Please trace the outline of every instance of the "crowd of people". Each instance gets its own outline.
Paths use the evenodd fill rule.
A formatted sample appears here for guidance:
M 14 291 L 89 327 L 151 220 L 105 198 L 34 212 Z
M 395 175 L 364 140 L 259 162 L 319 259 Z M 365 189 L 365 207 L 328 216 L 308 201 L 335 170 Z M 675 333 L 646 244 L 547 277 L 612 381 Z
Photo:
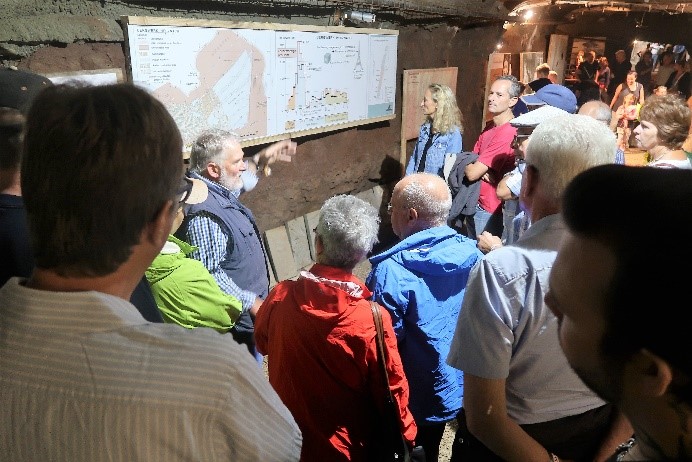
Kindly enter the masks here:
M 609 104 L 613 112 L 612 123 L 613 129 L 617 131 L 618 146 L 625 151 L 634 145 L 633 130 L 639 123 L 639 111 L 648 97 L 669 94 L 678 95 L 685 101 L 689 101 L 692 93 L 689 52 L 675 53 L 672 48 L 661 50 L 656 49 L 656 60 L 652 48 L 647 48 L 639 53 L 639 60 L 633 67 L 624 50 L 618 50 L 614 56 L 615 60 L 611 66 L 606 56 L 596 57 L 595 51 L 590 51 L 578 66 L 576 73 L 579 83 L 575 88 L 581 105 L 594 99 L 599 99 Z
M 638 231 L 642 210 L 660 210 L 658 225 L 684 233 L 692 228 L 686 204 L 692 206 L 691 115 L 678 62 L 668 76 L 668 94 L 648 94 L 659 76 L 645 69 L 626 70 L 617 52 L 613 70 L 606 59 L 589 52 L 579 66 L 582 80 L 593 80 L 596 97 L 586 101 L 553 79 L 549 65 L 538 66 L 535 80 L 525 84 L 506 74 L 489 86 L 488 110 L 492 117 L 469 152 L 462 151 L 462 118 L 453 89 L 435 82 L 422 94 L 421 109 L 425 118 L 404 176 L 394 186 L 386 211 L 398 242 L 373 255 L 382 220 L 373 206 L 351 195 L 335 195 L 323 203 L 314 233 L 316 263 L 270 289 L 264 245 L 253 214 L 239 199 L 280 161 L 290 162 L 298 153 L 293 140 L 278 141 L 247 157 L 236 134 L 218 129 L 201 133 L 186 156 L 177 126 L 163 104 L 135 85 L 53 85 L 39 74 L 9 69 L 0 69 L 0 238 L 5 259 L 0 265 L 0 399 L 0 457 L 4 460 L 92 460 L 380 461 L 387 411 L 393 408 L 397 433 L 418 461 L 438 461 L 443 433 L 450 422 L 457 422 L 451 461 L 549 461 L 688 460 L 692 457 L 692 377 L 683 290 L 691 246 L 671 250 Z M 652 157 L 647 167 L 624 166 L 630 130 L 637 145 Z M 620 99 L 626 113 L 635 105 L 637 124 L 618 125 Z M 364 281 L 354 274 L 354 268 L 368 258 L 372 269 Z M 376 311 L 382 312 L 384 342 L 377 344 Z M 654 66 L 645 52 L 641 68 Z M 661 67 L 670 61 L 665 52 L 659 58 Z M 612 86 L 612 101 L 602 101 Z M 268 378 L 260 365 L 267 360 Z

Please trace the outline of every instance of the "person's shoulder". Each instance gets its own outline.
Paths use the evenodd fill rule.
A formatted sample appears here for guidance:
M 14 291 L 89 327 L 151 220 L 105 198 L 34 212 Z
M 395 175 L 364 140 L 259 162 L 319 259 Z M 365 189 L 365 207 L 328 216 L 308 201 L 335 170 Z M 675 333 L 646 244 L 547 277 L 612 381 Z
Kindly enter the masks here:
M 238 344 L 229 336 L 210 329 L 201 328 L 197 329 L 188 329 L 172 324 L 149 324 L 131 327 L 127 330 L 139 331 L 149 340 L 144 343 L 153 351 L 157 351 L 161 355 L 170 355 L 174 358 L 180 355 L 184 358 L 191 358 L 202 354 L 221 355 L 233 354 L 239 352 L 248 351 L 244 348 L 237 348 Z M 168 340 L 166 349 L 160 349 L 161 345 L 152 340 L 160 338 Z
M 495 132 L 500 135 L 514 137 L 517 131 L 517 127 L 513 126 L 511 123 L 507 122 L 504 123 L 495 127 L 496 128 Z
M 246 347 L 235 342 L 229 333 L 222 334 L 212 329 L 202 327 L 189 329 L 173 324 L 146 324 L 124 327 L 113 331 L 92 334 L 82 347 L 89 352 L 94 362 L 105 361 L 118 364 L 122 374 L 127 376 L 132 385 L 151 383 L 152 377 L 156 377 L 163 386 L 158 391 L 158 399 L 180 395 L 196 396 L 196 401 L 207 405 L 227 399 L 229 390 L 234 389 L 239 377 L 248 377 L 261 371 L 252 357 L 248 353 Z
M 281 300 L 287 296 L 294 288 L 300 282 L 297 280 L 285 280 L 278 283 L 270 290 L 270 295 L 267 297 L 271 296 L 273 300 Z

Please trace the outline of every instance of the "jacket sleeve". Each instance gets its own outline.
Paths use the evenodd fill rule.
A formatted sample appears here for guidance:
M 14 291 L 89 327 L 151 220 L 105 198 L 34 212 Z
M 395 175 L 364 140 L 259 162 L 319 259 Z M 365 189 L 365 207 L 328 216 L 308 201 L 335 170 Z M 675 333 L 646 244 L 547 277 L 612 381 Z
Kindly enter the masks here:
M 279 289 L 279 285 L 278 285 L 272 289 L 258 311 L 254 323 L 254 338 L 257 351 L 264 355 L 269 355 L 269 340 L 268 335 L 270 319 L 274 304 L 275 293 Z
M 398 341 L 404 341 L 406 334 L 403 319 L 408 304 L 408 300 L 405 294 L 400 291 L 401 283 L 400 277 L 390 271 L 385 261 L 375 266 L 366 280 L 366 285 L 373 292 L 372 300 L 383 306 L 388 312 L 391 318 L 390 322 L 394 332 Z

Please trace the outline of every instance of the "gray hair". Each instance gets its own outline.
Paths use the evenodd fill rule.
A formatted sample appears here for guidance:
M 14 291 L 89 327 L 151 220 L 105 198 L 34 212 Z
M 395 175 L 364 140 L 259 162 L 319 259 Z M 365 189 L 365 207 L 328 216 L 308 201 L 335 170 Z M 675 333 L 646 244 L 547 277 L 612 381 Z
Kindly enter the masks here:
M 353 268 L 364 259 L 378 241 L 378 233 L 380 220 L 377 209 L 363 200 L 351 195 L 338 195 L 326 200 L 321 209 L 316 232 L 320 239 L 323 246 L 323 252 L 319 257 L 319 263 L 349 270 Z
M 588 109 L 588 114 L 583 115 L 588 115 L 601 122 L 609 126 L 611 122 L 612 117 L 612 113 L 609 105 L 602 101 L 598 100 L 592 100 L 585 103 L 580 109 L 579 113 L 582 114 L 581 110 L 585 107 Z
M 225 160 L 223 155 L 225 149 L 235 143 L 239 143 L 239 138 L 235 133 L 219 129 L 213 129 L 204 132 L 195 140 L 191 147 L 190 160 L 190 170 L 197 173 L 202 173 L 210 162 L 220 164 Z
M 522 83 L 518 81 L 516 77 L 512 75 L 503 75 L 498 77 L 495 81 L 505 80 L 510 82 L 509 94 L 511 98 L 518 98 L 523 90 Z
M 418 173 L 407 177 L 407 184 L 400 190 L 401 206 L 408 208 L 413 208 L 417 211 L 419 219 L 423 226 L 418 230 L 439 226 L 446 224 L 448 216 L 452 203 L 452 198 L 449 189 L 444 181 L 440 176 L 428 173 Z M 441 198 L 439 194 L 443 190 L 445 197 Z
M 579 173 L 592 167 L 615 162 L 616 142 L 614 133 L 603 123 L 589 116 L 573 114 L 568 114 L 553 118 L 538 125 L 529 139 L 525 157 L 526 163 L 538 170 L 542 184 L 550 197 L 557 201 L 561 200 L 562 195 L 568 183 Z

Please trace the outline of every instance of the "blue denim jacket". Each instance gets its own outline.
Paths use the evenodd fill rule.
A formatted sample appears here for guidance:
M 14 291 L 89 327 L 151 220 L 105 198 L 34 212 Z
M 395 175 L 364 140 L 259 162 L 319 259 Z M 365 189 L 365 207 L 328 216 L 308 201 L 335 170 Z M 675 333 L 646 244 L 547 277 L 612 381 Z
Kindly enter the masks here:
M 452 153 L 456 154 L 462 151 L 462 136 L 458 127 L 454 127 L 450 132 L 433 134 L 433 141 L 427 153 L 424 172 L 436 174 L 442 177 L 443 175 L 444 158 L 446 153 Z M 418 166 L 430 133 L 430 129 L 431 125 L 429 121 L 421 126 L 420 132 L 412 155 L 407 165 L 406 171 L 406 175 L 418 172 Z

